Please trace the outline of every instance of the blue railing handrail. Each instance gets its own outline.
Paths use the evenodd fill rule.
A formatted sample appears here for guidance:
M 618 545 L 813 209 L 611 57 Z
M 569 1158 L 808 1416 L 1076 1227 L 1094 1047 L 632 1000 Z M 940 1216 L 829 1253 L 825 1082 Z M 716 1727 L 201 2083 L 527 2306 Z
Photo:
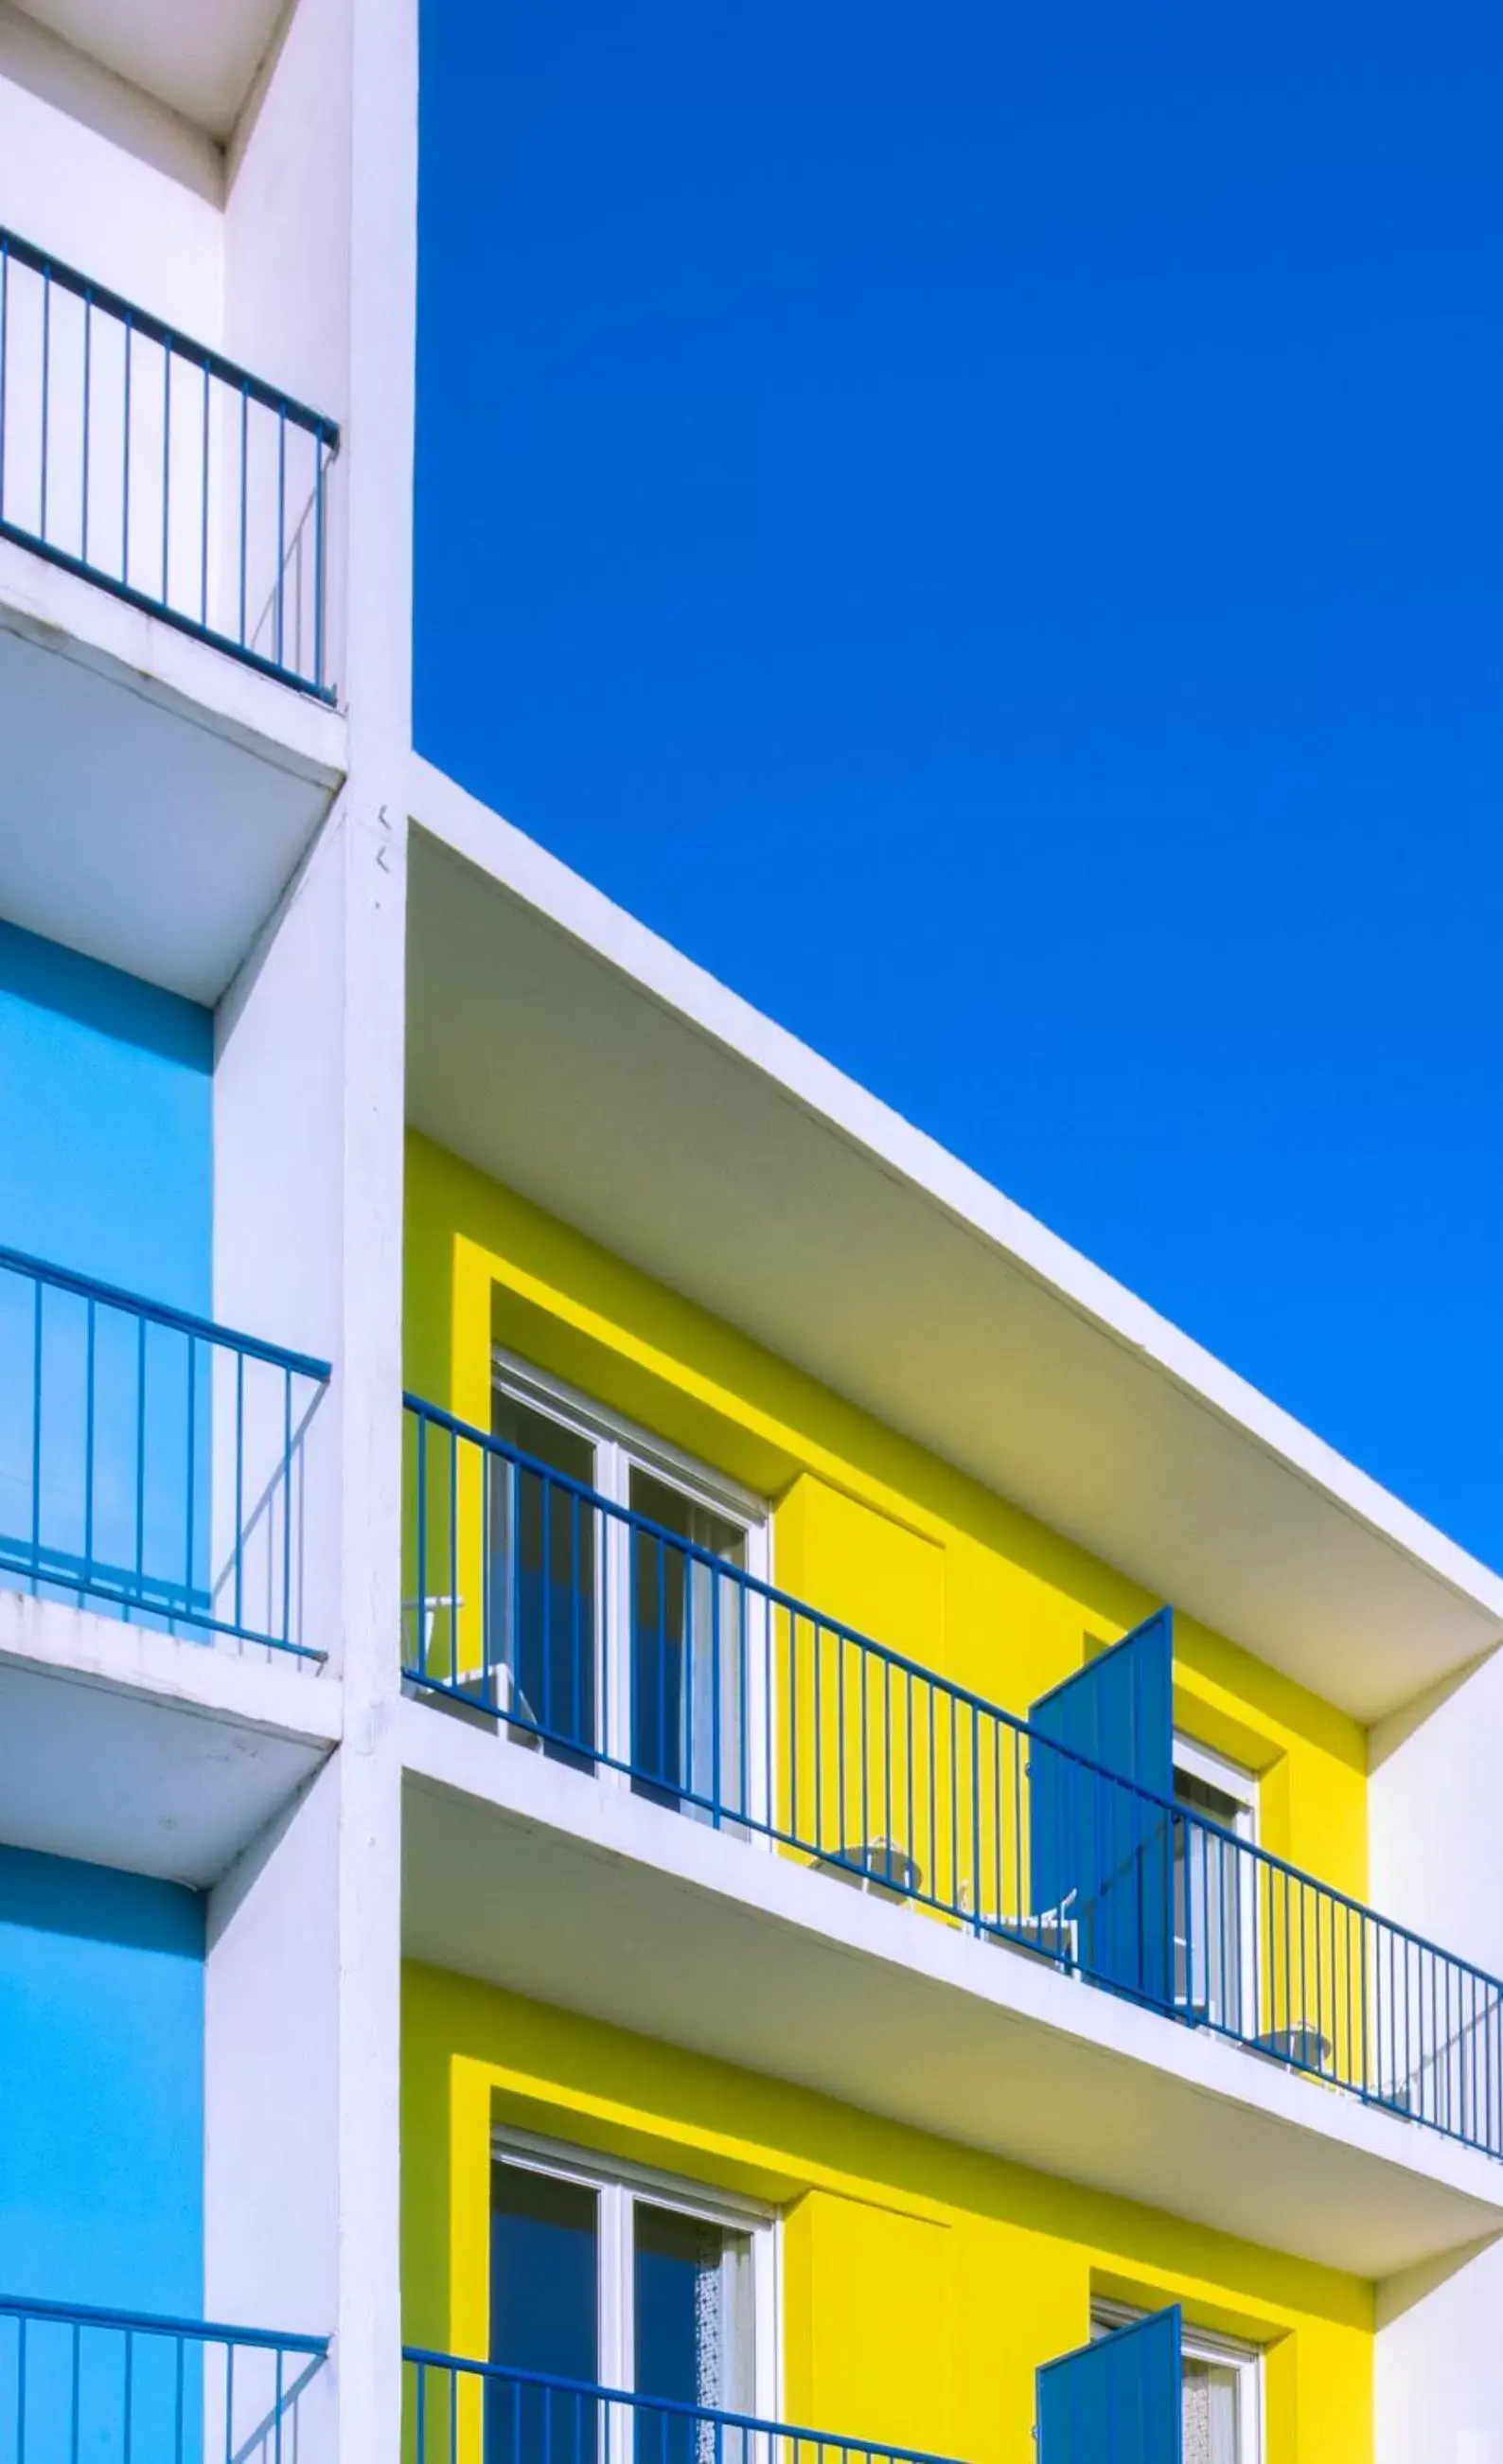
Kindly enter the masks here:
M 706 2423 L 748 2434 L 796 2441 L 801 2444 L 851 2449 L 866 2456 L 893 2459 L 893 2464 L 955 2464 L 955 2459 L 866 2438 L 798 2426 L 698 2404 L 442 2352 L 404 2343 L 403 2361 L 421 2367 L 466 2372 L 478 2377 L 538 2387 L 547 2392 L 602 2404 L 618 2405 Z
M 0 1270 L 11 1271 L 179 1332 L 229 1350 L 325 1386 L 334 1374 L 330 1363 L 223 1326 L 213 1321 L 0 1244 Z
M 65 289 L 105 314 L 128 322 L 135 334 L 168 350 L 262 407 L 294 422 L 335 452 L 339 446 L 338 423 L 177 328 L 1 224 L 0 253 Z
M 200 2342 L 232 2343 L 240 2346 L 299 2353 L 320 2359 L 327 2356 L 331 2339 L 162 2314 L 133 2311 L 0 2294 L 0 2315 L 137 2333 L 158 2333 Z
M 1180 1823 L 1228 1844 L 1241 1856 L 1300 1886 L 1316 1889 L 1332 1903 L 1487 1990 L 1503 2005 L 1503 1981 L 1274 1854 L 1262 1845 L 1225 1829 L 1206 1815 L 1099 1763 L 1037 1730 L 1027 1720 L 741 1568 L 507 1442 L 412 1394 L 404 1392 L 403 1404 L 415 1416 L 543 1480 L 606 1517 L 670 1547 L 679 1557 L 698 1563 L 769 1605 L 805 1620 L 987 1720 L 993 1720 L 1028 1744 L 1045 1747 L 1049 1753 Z M 713 1801 L 676 1782 L 676 1793 L 711 1811 Z M 434 1690 L 464 1699 L 462 1690 L 424 1678 Z M 946 1904 L 921 1890 L 907 1894 L 939 1908 Z M 512 1711 L 507 1715 L 512 1727 L 535 1726 Z M 752 1819 L 742 1810 L 736 1819 L 749 1822 Z M 611 1759 L 594 1748 L 596 1760 Z

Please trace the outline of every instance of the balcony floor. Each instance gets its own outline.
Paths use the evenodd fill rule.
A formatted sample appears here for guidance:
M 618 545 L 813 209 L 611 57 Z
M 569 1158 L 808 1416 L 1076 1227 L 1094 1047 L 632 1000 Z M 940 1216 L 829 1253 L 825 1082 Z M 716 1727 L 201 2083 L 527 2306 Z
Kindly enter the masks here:
M 403 1940 L 407 1954 L 817 2089 L 843 2101 L 1313 2260 L 1376 2278 L 1436 2258 L 1503 2229 L 1503 2165 L 1209 2035 L 1189 2031 L 1045 1965 L 853 1889 L 545 1759 L 416 1700 L 400 1706 L 404 1772 Z

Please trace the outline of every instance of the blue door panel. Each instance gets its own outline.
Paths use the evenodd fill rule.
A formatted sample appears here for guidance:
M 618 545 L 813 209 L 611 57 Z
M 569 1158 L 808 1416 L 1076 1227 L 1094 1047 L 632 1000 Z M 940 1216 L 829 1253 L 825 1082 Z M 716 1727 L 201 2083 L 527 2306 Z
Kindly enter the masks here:
M 1166 1606 L 1032 1706 L 1029 1766 L 1032 1897 L 1036 1915 L 1059 1912 L 1074 1921 L 1079 1966 L 1099 1981 L 1162 2006 L 1171 2006 L 1173 1980 L 1173 1818 L 1166 1807 L 1138 1793 L 1167 1800 L 1172 1795 L 1172 1612 Z M 1109 1772 L 1136 1785 L 1120 1788 Z M 1075 1755 L 1101 1769 L 1085 1770 Z
M 1176 2306 L 1103 2337 L 1039 2368 L 1036 2377 L 1038 2464 L 1182 2464 L 1182 2313 Z

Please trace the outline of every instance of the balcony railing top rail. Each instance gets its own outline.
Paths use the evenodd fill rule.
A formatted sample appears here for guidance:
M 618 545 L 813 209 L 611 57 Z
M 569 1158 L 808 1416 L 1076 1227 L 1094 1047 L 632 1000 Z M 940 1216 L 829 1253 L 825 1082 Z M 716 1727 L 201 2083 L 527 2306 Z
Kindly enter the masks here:
M 691 1817 L 765 1838 L 835 1875 L 1053 1964 L 1494 2155 L 1503 2155 L 1503 1982 L 1191 1808 L 1042 1733 L 1036 1726 L 492 1435 L 410 1393 L 404 1399 L 416 1451 L 406 1475 L 418 1615 L 403 1671 L 413 1684 L 488 1713 L 512 1737 L 585 1768 L 599 1766 Z M 627 1559 L 612 1573 L 612 1532 Z
M 325 2357 L 330 2338 L 239 2325 L 186 2317 L 42 2299 L 0 2293 L 0 2317 L 49 2322 L 83 2329 L 94 2327 L 134 2334 L 158 2335 L 202 2343 L 230 2343 L 251 2349 L 294 2353 L 313 2358 Z
M 227 1638 L 316 1663 L 328 1655 L 304 1636 L 307 1447 L 313 1415 L 331 1376 L 330 1363 L 0 1245 L 0 1586 L 89 1605 L 192 1640 Z
M 0 226 L 0 534 L 265 673 L 330 702 L 327 629 L 328 470 L 340 445 L 338 423 L 8 229 Z
M 924 2451 L 773 2420 L 749 2413 L 445 2353 L 414 2344 L 403 2346 L 403 2362 L 418 2371 L 467 2379 L 484 2387 L 534 2393 L 545 2407 L 556 2400 L 573 2408 L 618 2409 L 629 2415 L 653 2416 L 727 2434 L 749 2443 L 748 2453 L 795 2450 L 816 2456 L 827 2453 L 870 2459 L 870 2464 L 952 2464 L 954 2460 Z M 551 2450 L 553 2464 L 565 2464 L 562 2448 L 554 2440 Z M 417 2451 L 420 2457 L 425 2453 L 423 2416 L 419 2414 Z M 587 2444 L 593 2457 L 595 2441 Z
M 137 1316 L 154 1325 L 213 1344 L 229 1347 L 243 1355 L 323 1385 L 333 1375 L 331 1363 L 218 1323 L 0 1243 L 0 1271 L 11 1271 L 49 1287 Z
M 0 2297 L 0 2455 L 10 2464 L 279 2464 L 300 2453 L 305 2406 L 324 2369 L 328 2339 L 187 2318 L 12 2297 Z

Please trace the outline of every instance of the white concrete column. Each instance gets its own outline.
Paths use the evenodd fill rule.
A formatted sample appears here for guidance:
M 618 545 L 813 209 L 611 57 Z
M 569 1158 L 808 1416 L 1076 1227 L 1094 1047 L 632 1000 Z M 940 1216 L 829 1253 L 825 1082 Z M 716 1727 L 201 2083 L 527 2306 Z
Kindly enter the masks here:
M 1461 1678 L 1373 1729 L 1369 1761 L 1370 1897 L 1375 1908 L 1492 1975 L 1503 1976 L 1503 1793 L 1498 1774 L 1503 1737 L 1503 1655 L 1493 1655 Z M 1379 2287 L 1376 2362 L 1376 2464 L 1503 2464 L 1503 2246 L 1493 2243 L 1393 2279 Z M 1503 2051 L 1502 2011 L 1485 2019 L 1494 2069 Z

